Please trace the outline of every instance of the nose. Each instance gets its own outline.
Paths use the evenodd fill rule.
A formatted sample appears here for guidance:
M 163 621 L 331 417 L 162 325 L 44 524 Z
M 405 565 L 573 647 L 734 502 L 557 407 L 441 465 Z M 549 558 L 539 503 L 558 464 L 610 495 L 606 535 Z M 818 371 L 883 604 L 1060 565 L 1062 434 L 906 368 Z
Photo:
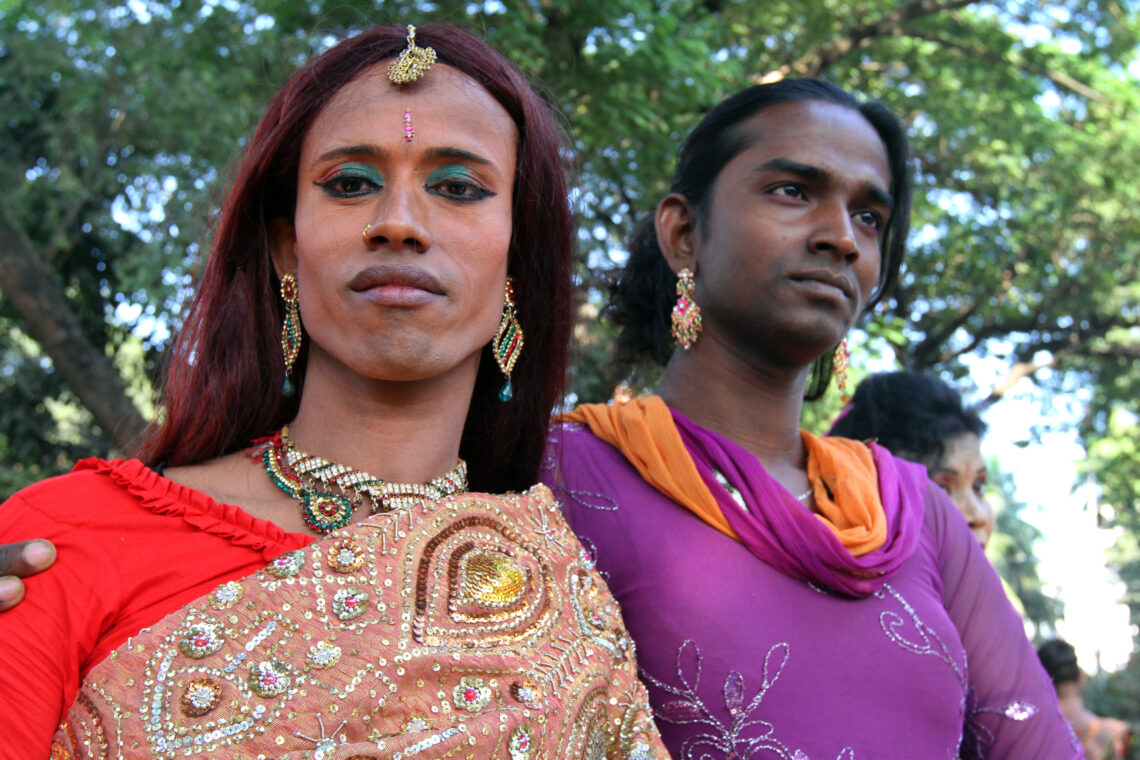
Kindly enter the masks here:
M 859 255 L 853 222 L 847 207 L 836 204 L 820 208 L 814 229 L 809 240 L 809 247 L 815 253 L 840 257 L 849 262 L 853 262 Z
M 388 248 L 394 251 L 406 249 L 419 253 L 425 252 L 431 245 L 431 237 L 424 220 L 424 213 L 414 191 L 393 186 L 378 196 L 378 204 L 374 217 L 364 229 L 363 236 L 366 245 L 371 249 Z
M 995 528 L 995 520 L 993 510 L 984 498 L 971 492 L 962 505 L 961 508 L 969 526 L 984 547 L 988 542 Z

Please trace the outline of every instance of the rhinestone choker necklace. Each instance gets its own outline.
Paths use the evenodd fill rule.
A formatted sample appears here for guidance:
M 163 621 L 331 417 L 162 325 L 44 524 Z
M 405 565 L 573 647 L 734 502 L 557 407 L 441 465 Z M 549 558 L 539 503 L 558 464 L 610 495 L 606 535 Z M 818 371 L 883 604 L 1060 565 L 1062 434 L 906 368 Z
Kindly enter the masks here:
M 273 483 L 300 504 L 302 517 L 310 528 L 322 534 L 326 534 L 347 524 L 355 508 L 369 501 L 371 515 L 412 506 L 424 500 L 436 501 L 467 490 L 466 464 L 461 458 L 454 469 L 426 483 L 395 483 L 385 481 L 358 470 L 300 451 L 289 438 L 287 427 L 267 443 L 262 457 L 266 470 Z

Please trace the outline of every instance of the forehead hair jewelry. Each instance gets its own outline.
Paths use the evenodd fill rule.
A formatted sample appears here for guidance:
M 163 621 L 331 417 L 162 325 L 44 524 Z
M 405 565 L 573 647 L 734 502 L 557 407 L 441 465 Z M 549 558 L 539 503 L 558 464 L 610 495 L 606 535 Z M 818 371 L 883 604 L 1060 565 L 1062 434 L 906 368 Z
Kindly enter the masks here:
M 407 142 L 412 142 L 414 135 L 414 130 L 412 126 L 411 115 L 410 110 L 405 110 L 403 117 L 403 127 L 404 137 Z
M 671 314 L 671 333 L 675 343 L 683 349 L 688 350 L 698 338 L 702 327 L 700 309 L 692 299 L 694 288 L 694 273 L 687 267 L 680 270 L 677 275 L 676 293 L 678 297 Z
M 410 84 L 421 78 L 429 70 L 436 60 L 436 51 L 430 47 L 418 47 L 415 43 L 415 29 L 414 25 L 408 25 L 407 46 L 389 67 L 387 74 L 390 81 L 396 85 Z
M 497 363 L 506 380 L 498 395 L 500 401 L 507 402 L 513 398 L 513 387 L 510 376 L 522 350 L 524 342 L 523 330 L 518 319 L 513 298 L 513 279 L 508 276 L 505 288 L 503 314 L 492 343 L 492 352 Z
M 425 483 L 400 483 L 388 482 L 347 466 L 333 462 L 297 449 L 290 438 L 287 426 L 277 435 L 267 441 L 261 457 L 266 471 L 273 483 L 299 504 L 302 517 L 308 526 L 319 533 L 326 534 L 347 524 L 355 508 L 369 501 L 371 514 L 385 513 L 413 506 L 423 501 L 437 501 L 467 490 L 467 464 L 460 458 L 455 468 Z
M 291 380 L 290 376 L 301 347 L 302 335 L 298 304 L 298 286 L 294 274 L 286 274 L 281 278 L 280 293 L 285 305 L 285 313 L 282 327 L 281 346 L 283 352 L 285 371 L 281 391 L 284 396 L 291 397 L 295 394 L 295 387 Z

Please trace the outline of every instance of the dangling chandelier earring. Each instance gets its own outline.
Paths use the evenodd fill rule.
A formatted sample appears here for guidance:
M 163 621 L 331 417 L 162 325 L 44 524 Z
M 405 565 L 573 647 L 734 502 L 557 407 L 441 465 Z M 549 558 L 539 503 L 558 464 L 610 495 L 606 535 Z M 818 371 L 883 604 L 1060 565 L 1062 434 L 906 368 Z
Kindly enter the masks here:
M 503 314 L 495 336 L 492 342 L 492 352 L 497 363 L 506 380 L 498 395 L 500 401 L 507 402 L 513 398 L 513 387 L 510 375 L 518 359 L 524 344 L 523 330 L 518 320 L 514 302 L 513 279 L 508 276 L 505 289 Z
M 285 374 L 281 389 L 282 394 L 287 397 L 292 397 L 296 390 L 290 376 L 301 347 L 302 336 L 298 305 L 298 286 L 295 276 L 291 274 L 286 274 L 281 278 L 280 293 L 285 305 L 285 315 L 282 328 L 281 346 L 283 352 L 285 368 Z
M 846 338 L 843 338 L 834 353 L 833 360 L 833 371 L 840 394 L 841 401 L 845 404 L 849 401 L 849 396 L 847 392 L 848 376 L 848 366 L 850 354 L 847 343 Z
M 694 288 L 694 279 L 693 272 L 686 266 L 680 270 L 677 275 L 678 279 L 676 287 L 677 300 L 671 315 L 671 332 L 675 343 L 685 350 L 689 349 L 699 336 L 702 327 L 700 309 L 692 299 Z

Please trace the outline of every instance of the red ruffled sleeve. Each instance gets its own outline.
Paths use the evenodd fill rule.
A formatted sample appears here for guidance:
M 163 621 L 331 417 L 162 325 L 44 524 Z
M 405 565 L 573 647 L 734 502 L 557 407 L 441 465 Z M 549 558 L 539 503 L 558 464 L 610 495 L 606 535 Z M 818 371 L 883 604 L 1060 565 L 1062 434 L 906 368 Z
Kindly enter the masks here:
M 311 543 L 315 538 L 305 534 L 288 533 L 273 524 L 161 476 L 138 461 L 84 459 L 71 473 L 30 486 L 0 505 L 0 543 L 46 537 L 58 546 L 58 559 L 52 569 L 26 580 L 26 601 L 0 616 L 0 638 L 5 648 L 0 667 L 0 756 L 17 760 L 48 757 L 50 739 L 87 671 L 130 637 L 222 583 L 252 574 L 280 555 Z
M 91 471 L 105 475 L 136 499 L 139 506 L 159 515 L 179 518 L 196 529 L 227 540 L 233 544 L 261 552 L 267 562 L 282 554 L 308 545 L 315 538 L 306 534 L 288 533 L 273 523 L 252 516 L 237 506 L 220 503 L 204 493 L 187 487 L 161 476 L 138 460 L 104 460 L 90 457 L 77 463 L 72 472 Z

